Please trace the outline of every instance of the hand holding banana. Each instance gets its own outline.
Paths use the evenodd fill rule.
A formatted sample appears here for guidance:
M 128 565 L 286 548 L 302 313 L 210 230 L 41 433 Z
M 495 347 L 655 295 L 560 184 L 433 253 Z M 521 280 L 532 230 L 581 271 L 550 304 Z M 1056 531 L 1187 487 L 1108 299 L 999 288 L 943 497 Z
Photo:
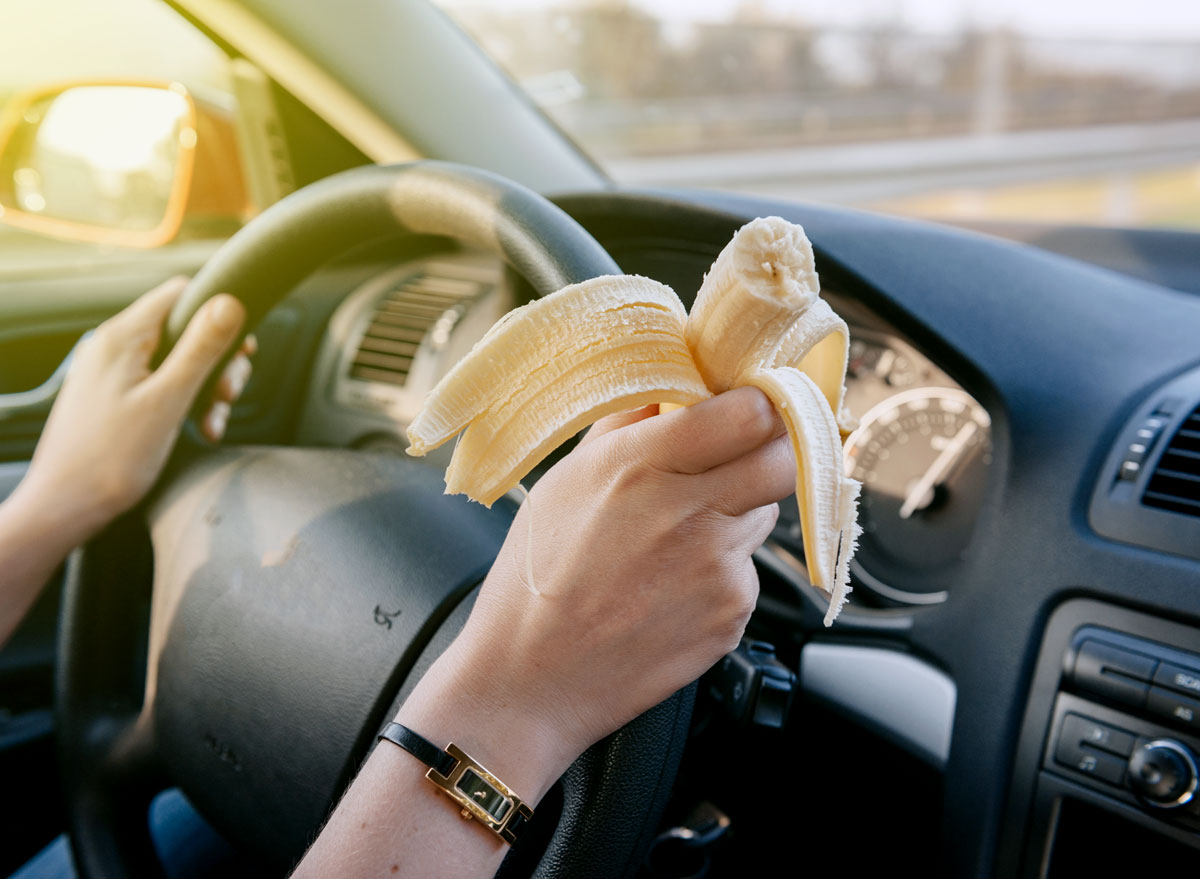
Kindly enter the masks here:
M 435 388 L 408 430 L 409 454 L 421 456 L 463 432 L 446 473 L 447 489 L 490 506 L 564 441 L 606 415 L 655 403 L 689 405 L 739 386 L 756 386 L 772 401 L 787 428 L 797 463 L 796 490 L 810 581 L 832 594 L 826 625 L 838 614 L 848 592 L 848 567 L 860 530 L 856 520 L 860 483 L 843 476 L 840 433 L 847 427 L 842 409 L 849 340 L 847 326 L 820 297 L 812 249 L 800 226 L 773 217 L 756 219 L 738 231 L 716 260 L 701 287 L 690 315 L 670 287 L 639 276 L 604 276 L 570 286 L 508 313 Z

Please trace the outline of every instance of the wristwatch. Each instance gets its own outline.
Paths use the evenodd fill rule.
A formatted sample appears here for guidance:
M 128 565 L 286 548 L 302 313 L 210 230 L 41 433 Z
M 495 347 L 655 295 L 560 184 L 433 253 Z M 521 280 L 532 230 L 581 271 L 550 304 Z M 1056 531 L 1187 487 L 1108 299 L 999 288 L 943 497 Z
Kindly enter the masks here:
M 467 820 L 474 819 L 507 843 L 513 844 L 520 838 L 533 815 L 533 810 L 523 802 L 497 777 L 451 742 L 443 750 L 404 725 L 392 722 L 384 729 L 378 739 L 389 741 L 407 751 L 430 768 L 425 777 L 460 806 L 460 816 Z

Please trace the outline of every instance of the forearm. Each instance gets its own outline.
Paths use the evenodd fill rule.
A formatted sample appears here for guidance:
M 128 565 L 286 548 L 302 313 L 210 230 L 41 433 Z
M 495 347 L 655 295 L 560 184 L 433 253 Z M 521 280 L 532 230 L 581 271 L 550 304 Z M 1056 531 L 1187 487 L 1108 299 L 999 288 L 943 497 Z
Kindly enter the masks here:
M 55 497 L 38 496 L 38 491 L 30 488 L 27 480 L 0 505 L 0 645 L 6 642 L 36 599 L 41 590 L 74 547 L 85 540 L 93 525 L 92 516 L 84 511 L 55 507 Z
M 294 874 L 294 879 L 336 875 L 349 878 L 387 876 L 432 878 L 443 877 L 493 877 L 509 847 L 480 825 L 460 818 L 458 806 L 425 778 L 426 767 L 412 755 L 385 741 L 371 755 L 317 840 Z M 571 750 L 531 720 L 529 711 L 493 698 L 471 673 L 460 652 L 451 648 L 423 679 L 395 718 L 442 748 L 451 740 L 510 786 L 517 795 L 534 807 L 572 760 Z

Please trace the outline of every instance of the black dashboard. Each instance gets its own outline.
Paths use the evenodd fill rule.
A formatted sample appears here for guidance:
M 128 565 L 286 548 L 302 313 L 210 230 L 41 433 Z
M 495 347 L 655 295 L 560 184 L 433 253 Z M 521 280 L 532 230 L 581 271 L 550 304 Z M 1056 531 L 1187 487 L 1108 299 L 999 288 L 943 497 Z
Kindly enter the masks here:
M 613 193 L 563 198 L 559 203 L 595 235 L 624 269 L 670 283 L 687 305 L 708 265 L 736 227 L 750 217 L 774 212 L 804 225 L 816 247 L 823 288 L 853 329 L 848 403 L 861 424 L 846 444 L 846 469 L 865 483 L 862 515 L 866 529 L 849 608 L 832 630 L 820 630 L 821 598 L 805 581 L 792 517 L 786 511 L 760 559 L 764 577 L 784 584 L 798 610 L 789 617 L 802 683 L 819 700 L 875 730 L 941 773 L 941 834 L 948 876 L 1070 875 L 1088 865 L 1119 862 L 1121 851 L 1151 844 L 1172 865 L 1200 850 L 1200 801 L 1189 795 L 1173 807 L 1153 802 L 1138 780 L 1161 770 L 1185 780 L 1200 745 L 1188 686 L 1154 681 L 1155 667 L 1200 671 L 1200 552 L 1187 496 L 1168 509 L 1145 504 L 1148 483 L 1166 451 L 1178 462 L 1200 458 L 1190 424 L 1200 393 L 1189 376 L 1199 360 L 1200 304 L 1193 297 L 1005 241 L 929 225 L 842 210 L 691 194 Z M 522 282 L 479 255 L 435 247 L 364 278 L 333 313 L 318 351 L 298 425 L 296 442 L 402 452 L 404 427 L 426 391 L 498 316 L 529 295 Z M 1145 691 L 1140 702 L 1123 701 L 1089 683 L 1079 667 L 1087 639 L 1157 663 L 1134 682 Z M 1086 738 L 1116 733 L 1122 748 L 1106 751 Z M 1094 826 L 1107 828 L 1104 846 L 1082 844 Z M 1127 670 L 1101 663 L 1095 675 L 1127 679 Z M 1115 491 L 1124 504 L 1116 517 L 1102 510 Z M 764 584 L 763 608 L 777 601 Z

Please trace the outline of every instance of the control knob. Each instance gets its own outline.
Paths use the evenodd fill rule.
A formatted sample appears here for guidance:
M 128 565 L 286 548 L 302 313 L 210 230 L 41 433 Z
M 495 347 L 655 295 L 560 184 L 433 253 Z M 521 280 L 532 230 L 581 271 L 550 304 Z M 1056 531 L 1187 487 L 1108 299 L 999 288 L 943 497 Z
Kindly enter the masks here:
M 1195 797 L 1200 779 L 1195 756 L 1185 745 L 1172 739 L 1157 739 L 1146 743 L 1134 751 L 1129 763 L 1128 776 L 1131 787 L 1144 803 L 1157 808 L 1170 809 L 1186 805 Z

